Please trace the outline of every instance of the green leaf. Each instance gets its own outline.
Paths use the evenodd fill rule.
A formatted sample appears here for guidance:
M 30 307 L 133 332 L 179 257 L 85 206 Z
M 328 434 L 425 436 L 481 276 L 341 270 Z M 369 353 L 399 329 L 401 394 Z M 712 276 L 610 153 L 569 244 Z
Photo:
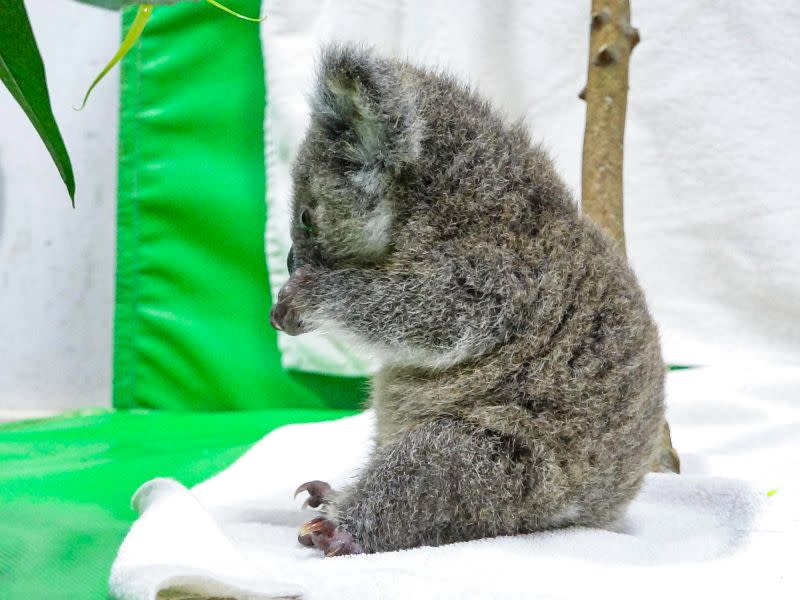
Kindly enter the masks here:
M 65 146 L 52 112 L 43 63 L 22 0 L 0 0 L 0 73 L 0 78 L 24 111 L 40 136 L 51 155 L 67 188 L 71 200 L 74 207 L 75 182 L 71 163 Z

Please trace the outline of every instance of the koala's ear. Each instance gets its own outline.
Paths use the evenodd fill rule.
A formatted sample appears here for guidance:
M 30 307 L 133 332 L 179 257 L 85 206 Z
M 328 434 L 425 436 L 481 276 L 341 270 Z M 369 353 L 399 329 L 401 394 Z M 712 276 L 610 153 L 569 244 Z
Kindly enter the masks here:
M 351 45 L 332 45 L 323 50 L 318 79 L 312 98 L 312 118 L 344 159 L 366 169 L 382 168 L 393 171 L 415 161 L 419 155 L 423 133 L 423 125 L 418 113 L 416 93 L 405 80 L 400 68 L 390 61 L 375 56 L 369 49 Z

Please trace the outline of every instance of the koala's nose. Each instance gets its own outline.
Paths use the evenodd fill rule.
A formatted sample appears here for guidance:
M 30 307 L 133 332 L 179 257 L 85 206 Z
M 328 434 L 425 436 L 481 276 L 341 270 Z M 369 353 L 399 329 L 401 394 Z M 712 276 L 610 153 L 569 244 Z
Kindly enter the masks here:
M 293 336 L 299 335 L 305 333 L 306 329 L 305 325 L 295 310 L 292 308 L 290 303 L 283 301 L 279 301 L 270 312 L 270 322 L 273 328 L 286 334 Z
M 284 331 L 283 323 L 285 319 L 287 311 L 287 307 L 285 303 L 278 303 L 271 309 L 270 314 L 270 323 L 273 328 L 279 331 Z

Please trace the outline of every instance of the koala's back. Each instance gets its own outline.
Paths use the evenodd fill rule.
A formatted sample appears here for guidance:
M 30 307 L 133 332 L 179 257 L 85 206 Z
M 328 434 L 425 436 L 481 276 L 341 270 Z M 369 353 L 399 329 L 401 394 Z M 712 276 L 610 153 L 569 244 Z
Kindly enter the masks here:
M 375 377 L 372 400 L 379 419 L 379 445 L 425 422 L 451 416 L 502 436 L 519 448 L 519 460 L 531 464 L 531 476 L 550 484 L 536 487 L 519 508 L 522 523 L 526 512 L 530 515 L 529 529 L 572 524 L 599 525 L 612 521 L 635 495 L 648 468 L 664 410 L 664 371 L 657 331 L 635 277 L 612 241 L 581 215 L 543 150 L 532 145 L 522 126 L 507 126 L 481 99 L 453 80 L 408 67 L 421 86 L 434 89 L 419 118 L 438 125 L 427 132 L 428 162 L 419 167 L 431 174 L 424 184 L 408 190 L 411 206 L 425 205 L 425 211 L 413 212 L 402 233 L 410 267 L 425 263 L 431 238 L 438 240 L 437 252 L 491 249 L 504 265 L 478 264 L 486 273 L 473 273 L 468 285 L 477 294 L 488 294 L 494 285 L 506 303 L 512 297 L 513 310 L 502 313 L 502 339 L 483 354 L 448 365 L 389 364 Z M 444 164 L 438 164 L 439 156 L 453 157 Z M 497 338 L 497 331 L 486 331 L 484 336 Z M 504 288 L 517 285 L 512 293 Z

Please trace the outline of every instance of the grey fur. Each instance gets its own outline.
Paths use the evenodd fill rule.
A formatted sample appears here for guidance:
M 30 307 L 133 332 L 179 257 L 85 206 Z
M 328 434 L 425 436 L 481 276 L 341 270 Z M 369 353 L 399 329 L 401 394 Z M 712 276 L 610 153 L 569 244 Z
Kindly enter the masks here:
M 451 77 L 378 56 L 361 47 L 333 46 L 324 51 L 312 100 L 312 121 L 294 167 L 293 239 L 294 271 L 272 312 L 273 324 L 293 335 L 317 328 L 343 330 L 384 357 L 384 366 L 374 379 L 371 400 L 379 422 L 375 450 L 356 482 L 329 499 L 329 515 L 369 553 L 575 525 L 604 526 L 619 517 L 638 490 L 648 467 L 663 414 L 664 371 L 657 332 L 634 274 L 609 239 L 578 213 L 570 194 L 541 148 L 532 145 L 524 126 L 505 124 L 483 99 Z

